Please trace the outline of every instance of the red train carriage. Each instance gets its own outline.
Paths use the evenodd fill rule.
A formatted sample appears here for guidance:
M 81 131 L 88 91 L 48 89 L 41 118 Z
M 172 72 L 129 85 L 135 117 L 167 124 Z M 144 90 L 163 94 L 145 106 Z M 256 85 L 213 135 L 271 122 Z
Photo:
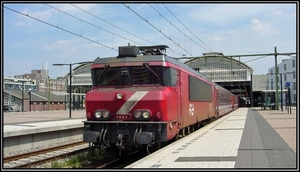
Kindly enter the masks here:
M 225 115 L 238 108 L 239 106 L 239 101 L 238 96 L 237 96 L 233 94 L 229 91 L 222 87 L 216 84 L 215 86 L 216 92 L 215 91 L 216 103 L 216 110 L 217 110 L 216 114 L 216 118 L 218 118 Z
M 92 85 L 92 90 L 86 94 L 85 104 L 86 106 L 86 121 L 84 121 L 84 130 L 83 139 L 85 142 L 92 143 L 92 148 L 99 149 L 111 148 L 119 153 L 126 152 L 142 148 L 155 147 L 159 148 L 161 143 L 165 143 L 174 138 L 183 136 L 193 131 L 208 122 L 223 115 L 224 113 L 221 107 L 231 103 L 232 100 L 228 99 L 229 92 L 212 82 L 202 75 L 181 62 L 164 54 L 167 46 L 163 45 L 156 46 L 144 46 L 142 47 L 130 46 L 119 47 L 119 54 L 117 57 L 101 58 L 96 58 L 91 67 Z M 225 95 L 225 99 L 217 100 Z M 229 108 L 226 112 L 230 112 Z

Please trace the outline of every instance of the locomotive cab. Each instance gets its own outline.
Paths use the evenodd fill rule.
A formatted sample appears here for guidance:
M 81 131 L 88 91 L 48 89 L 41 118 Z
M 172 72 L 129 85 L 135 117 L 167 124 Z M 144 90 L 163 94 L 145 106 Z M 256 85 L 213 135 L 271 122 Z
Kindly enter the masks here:
M 96 58 L 91 67 L 92 86 L 92 90 L 87 93 L 85 101 L 86 111 L 86 121 L 84 121 L 84 126 L 83 141 L 91 143 L 93 148 L 103 149 L 110 148 L 117 151 L 121 156 L 122 152 L 130 152 L 138 149 L 154 147 L 160 148 L 161 143 L 166 143 L 174 138 L 178 138 L 183 137 L 217 118 L 234 110 L 238 105 L 232 97 L 230 91 L 216 85 L 210 80 L 198 72 L 179 61 L 173 58 L 167 56 L 163 53 L 168 46 L 162 45 L 156 46 L 145 46 L 141 47 L 131 46 L 119 47 L 119 55 L 115 57 L 100 58 Z
M 164 66 L 155 59 L 160 59 L 164 58 L 163 51 L 167 46 L 159 46 L 154 48 L 148 47 L 143 47 L 139 49 L 129 46 L 131 47 L 119 47 L 119 53 L 118 57 L 112 58 L 97 58 L 91 68 L 92 84 L 92 90 L 86 94 L 85 104 L 86 106 L 86 121 L 84 121 L 84 130 L 83 139 L 85 142 L 92 143 L 99 147 L 114 147 L 121 151 L 130 151 L 142 147 L 148 147 L 157 143 L 166 142 L 170 139 L 167 131 L 168 121 L 172 118 L 172 114 L 179 113 L 175 110 L 178 105 L 171 100 L 177 99 L 176 90 L 178 79 L 177 70 L 168 66 Z M 149 60 L 151 57 L 153 61 Z

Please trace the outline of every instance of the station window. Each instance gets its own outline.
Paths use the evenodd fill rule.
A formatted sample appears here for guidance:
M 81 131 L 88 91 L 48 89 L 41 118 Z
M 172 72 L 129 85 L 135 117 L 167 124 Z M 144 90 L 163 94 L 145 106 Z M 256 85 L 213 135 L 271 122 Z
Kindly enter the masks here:
M 294 80 L 296 76 L 294 72 L 293 74 L 293 78 Z
M 273 90 L 273 77 L 271 80 L 271 90 Z
M 295 60 L 293 60 L 292 63 L 293 68 L 295 68 Z
M 294 81 L 293 86 L 293 90 L 296 90 L 296 83 Z
M 287 81 L 287 74 L 285 74 L 284 77 L 284 81 Z

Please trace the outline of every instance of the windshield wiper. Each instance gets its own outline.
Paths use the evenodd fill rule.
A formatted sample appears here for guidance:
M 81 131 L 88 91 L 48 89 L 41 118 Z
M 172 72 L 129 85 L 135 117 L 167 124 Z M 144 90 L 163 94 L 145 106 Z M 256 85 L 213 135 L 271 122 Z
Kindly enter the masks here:
M 147 63 L 143 63 L 143 66 L 146 66 L 157 78 L 161 79 L 149 66 Z
M 98 80 L 99 82 L 101 78 L 106 71 L 110 65 L 105 65 L 105 67 L 103 71 L 99 77 Z

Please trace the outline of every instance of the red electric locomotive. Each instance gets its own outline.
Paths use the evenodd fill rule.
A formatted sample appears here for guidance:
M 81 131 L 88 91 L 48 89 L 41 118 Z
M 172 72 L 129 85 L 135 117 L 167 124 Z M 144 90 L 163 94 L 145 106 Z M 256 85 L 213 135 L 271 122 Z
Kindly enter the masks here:
M 85 101 L 86 111 L 86 121 L 84 121 L 84 127 L 83 140 L 91 144 L 92 149 L 102 149 L 111 148 L 121 154 L 131 151 L 143 148 L 155 147 L 160 148 L 161 143 L 165 143 L 172 139 L 184 136 L 211 121 L 237 108 L 235 104 L 235 96 L 228 91 L 217 85 L 202 75 L 185 64 L 165 54 L 167 46 L 163 45 L 155 46 L 127 46 L 119 47 L 119 55 L 115 57 L 103 58 L 96 58 L 91 67 L 92 86 L 92 90 L 87 93 Z

